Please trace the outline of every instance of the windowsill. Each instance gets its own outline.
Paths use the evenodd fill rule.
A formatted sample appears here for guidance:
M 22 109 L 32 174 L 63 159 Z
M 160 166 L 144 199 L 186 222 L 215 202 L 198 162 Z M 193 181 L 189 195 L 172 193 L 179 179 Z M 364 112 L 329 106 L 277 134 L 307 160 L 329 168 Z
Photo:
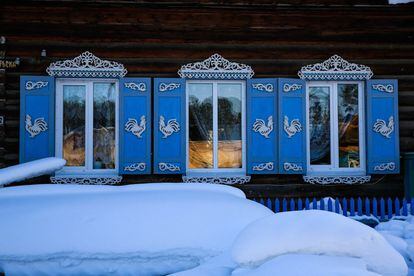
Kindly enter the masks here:
M 202 172 L 204 173 L 198 172 L 187 172 L 187 174 L 182 176 L 183 182 L 192 183 L 201 183 L 224 184 L 232 185 L 237 184 L 244 184 L 250 181 L 251 177 L 246 175 L 245 173 L 237 172 Z
M 326 173 L 324 174 L 308 174 L 303 176 L 303 180 L 308 183 L 313 184 L 319 184 L 323 185 L 332 184 L 361 184 L 369 182 L 371 180 L 371 176 L 370 175 L 362 174 L 348 174 L 344 173 L 340 174 L 332 174 L 330 175 Z
M 116 174 L 96 174 L 92 175 L 88 174 L 57 174 L 51 177 L 50 178 L 51 183 L 56 184 L 73 184 L 96 185 L 114 185 L 120 183 L 123 177 Z

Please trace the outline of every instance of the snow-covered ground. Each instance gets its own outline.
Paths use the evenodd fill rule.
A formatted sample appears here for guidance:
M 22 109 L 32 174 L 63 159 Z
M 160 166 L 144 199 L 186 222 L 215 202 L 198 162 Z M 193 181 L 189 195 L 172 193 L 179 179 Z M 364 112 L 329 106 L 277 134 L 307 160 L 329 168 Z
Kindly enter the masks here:
M 5 188 L 0 190 L 0 269 L 8 275 L 162 275 L 173 273 L 180 276 L 229 275 L 407 275 L 407 267 L 403 257 L 376 231 L 360 223 L 337 214 L 318 210 L 289 212 L 275 214 L 266 207 L 247 199 L 241 190 L 227 186 L 207 184 L 163 183 L 120 186 L 38 185 Z

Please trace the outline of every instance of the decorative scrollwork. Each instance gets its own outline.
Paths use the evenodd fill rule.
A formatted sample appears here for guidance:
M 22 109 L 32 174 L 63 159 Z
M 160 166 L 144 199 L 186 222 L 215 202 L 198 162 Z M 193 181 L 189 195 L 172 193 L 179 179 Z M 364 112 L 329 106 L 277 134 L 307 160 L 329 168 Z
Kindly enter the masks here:
M 391 134 L 394 130 L 394 120 L 393 116 L 390 116 L 388 120 L 388 125 L 384 120 L 380 119 L 377 119 L 373 126 L 373 131 L 379 133 L 383 136 L 387 138 L 391 138 L 390 136 Z
M 97 176 L 90 177 L 86 177 L 64 176 L 53 176 L 55 177 L 50 177 L 51 183 L 56 184 L 73 184 L 94 185 L 113 185 L 117 184 L 121 182 L 122 178 L 121 176 L 105 176 L 101 177 Z
M 283 85 L 283 91 L 286 92 L 290 92 L 294 91 L 299 90 L 302 88 L 302 85 L 300 84 L 293 83 L 295 84 L 289 84 L 287 83 Z
M 291 171 L 289 170 L 296 171 L 302 171 L 303 169 L 304 168 L 300 165 L 293 163 L 285 162 L 283 165 L 284 170 L 287 171 Z
M 140 162 L 142 163 L 134 163 L 130 165 L 124 167 L 124 171 L 145 171 L 146 167 L 146 163 Z
M 127 82 L 129 83 L 124 83 L 124 85 L 125 87 L 130 89 L 133 90 L 144 92 L 146 91 L 146 84 L 142 82 L 138 83 L 138 84 L 134 82 Z
M 395 92 L 394 91 L 394 86 L 390 84 L 386 85 L 380 84 L 373 84 L 372 87 L 372 89 L 382 92 L 391 93 Z
M 312 64 L 302 67 L 298 74 L 301 79 L 310 80 L 366 80 L 370 79 L 373 75 L 373 73 L 369 67 L 349 62 L 337 55 L 333 55 L 333 56 L 326 60 L 321 63 Z
M 115 77 L 123 77 L 127 74 L 127 70 L 124 67 L 124 65 L 113 61 L 103 60 L 97 57 L 93 54 L 87 51 L 73 59 L 69 60 L 58 61 L 50 64 L 46 71 L 50 76 L 63 77 Z
M 265 84 L 259 83 L 253 83 L 252 86 L 253 88 L 261 91 L 265 91 L 270 93 L 274 91 L 274 87 L 273 84 L 269 83 Z
M 183 182 L 190 183 L 203 183 L 220 184 L 235 185 L 240 184 L 244 184 L 250 181 L 251 177 L 249 176 L 230 176 L 226 177 L 224 176 L 220 177 L 216 176 L 215 177 L 203 176 L 196 176 L 198 177 L 192 176 L 182 176 Z
M 260 119 L 256 119 L 254 123 L 253 124 L 252 128 L 254 132 L 257 132 L 266 138 L 270 138 L 269 135 L 273 130 L 273 117 L 271 114 L 268 118 L 267 123 L 267 125 L 264 120 Z
M 180 125 L 177 120 L 178 119 L 172 119 L 168 120 L 167 124 L 165 124 L 165 120 L 164 116 L 161 115 L 159 119 L 159 130 L 163 135 L 163 137 L 164 139 L 176 132 L 176 133 L 180 131 Z
M 250 66 L 243 64 L 229 61 L 218 54 L 214 54 L 206 60 L 200 62 L 190 63 L 182 66 L 178 73 L 181 78 L 196 79 L 250 79 L 255 74 Z
M 164 92 L 173 90 L 177 89 L 182 85 L 179 83 L 160 83 L 159 86 L 159 90 L 160 92 Z
M 25 129 L 29 134 L 31 138 L 33 138 L 42 132 L 47 131 L 48 127 L 48 125 L 44 118 L 42 117 L 35 119 L 33 123 L 32 124 L 32 119 L 30 115 L 28 114 L 27 113 L 25 120 Z
M 158 164 L 158 166 L 159 170 L 164 171 L 168 170 L 169 171 L 173 172 L 176 171 L 180 171 L 180 166 L 170 163 L 166 163 L 162 162 Z
M 253 166 L 252 170 L 255 171 L 262 171 L 267 170 L 272 171 L 274 168 L 274 163 L 272 162 L 269 162 L 265 163 L 261 163 L 257 165 Z
M 287 116 L 284 116 L 284 130 L 288 136 L 288 138 L 290 138 L 294 136 L 297 133 L 302 131 L 302 126 L 299 120 L 300 119 L 293 119 L 289 124 L 289 120 Z
M 142 134 L 146 129 L 146 120 L 145 115 L 142 115 L 140 119 L 140 123 L 138 124 L 137 120 L 133 118 L 128 118 L 128 120 L 125 124 L 125 131 L 130 132 L 134 135 L 139 138 L 142 138 Z
M 31 81 L 27 81 L 25 84 L 25 89 L 31 91 L 29 90 L 34 90 L 42 88 L 47 86 L 48 84 L 48 82 L 46 81 L 39 81 L 35 82 Z
M 355 183 L 361 184 L 369 182 L 371 180 L 371 176 L 304 176 L 303 178 L 305 182 L 313 184 L 357 184 Z
M 396 167 L 396 164 L 393 162 L 390 162 L 386 163 L 382 163 L 378 165 L 374 166 L 374 170 L 377 171 L 394 171 Z

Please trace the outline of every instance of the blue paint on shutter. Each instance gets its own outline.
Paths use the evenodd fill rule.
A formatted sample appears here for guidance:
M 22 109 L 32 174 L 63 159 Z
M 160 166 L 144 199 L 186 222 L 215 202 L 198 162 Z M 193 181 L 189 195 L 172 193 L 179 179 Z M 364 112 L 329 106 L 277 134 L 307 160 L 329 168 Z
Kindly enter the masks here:
M 20 150 L 19 157 L 21 163 L 54 156 L 55 152 L 55 111 L 55 81 L 54 77 L 44 76 L 21 76 L 20 81 Z M 27 119 L 28 124 L 25 123 Z
M 185 79 L 175 78 L 156 78 L 154 81 L 154 173 L 161 174 L 183 174 L 186 170 L 186 158 L 185 160 L 186 149 L 185 145 L 187 124 L 186 123 L 186 112 L 185 106 L 186 102 L 185 85 Z M 160 122 L 163 117 L 164 121 L 164 127 Z M 179 125 L 179 131 L 177 128 Z
M 306 88 L 305 81 L 298 79 L 285 79 L 281 78 L 278 83 L 279 91 L 279 117 L 278 121 L 279 127 L 279 172 L 283 174 L 306 174 L 306 161 L 307 159 L 306 150 Z
M 120 107 L 119 130 L 119 174 L 147 174 L 151 173 L 151 138 L 152 134 L 151 127 L 151 78 L 121 78 L 119 83 L 120 87 Z M 143 128 L 145 124 L 145 131 Z
M 247 172 L 250 174 L 274 174 L 278 172 L 277 151 L 277 135 L 278 131 L 277 124 L 277 79 L 249 79 L 247 82 L 247 165 Z
M 399 146 L 398 101 L 398 84 L 397 80 L 369 80 L 367 83 L 367 121 L 367 171 L 371 174 L 386 174 L 399 173 L 400 169 Z M 392 120 L 395 125 L 391 129 Z

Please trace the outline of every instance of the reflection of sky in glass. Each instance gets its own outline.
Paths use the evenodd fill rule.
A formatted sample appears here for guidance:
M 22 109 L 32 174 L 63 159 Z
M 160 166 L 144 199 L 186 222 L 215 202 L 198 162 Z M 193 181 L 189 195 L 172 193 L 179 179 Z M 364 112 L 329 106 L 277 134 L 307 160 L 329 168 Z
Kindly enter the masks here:
M 240 113 L 241 111 L 241 85 L 239 84 L 219 84 L 218 87 L 218 96 L 228 98 L 228 99 L 232 104 L 232 111 L 235 113 Z
M 100 104 L 109 100 L 110 101 L 115 101 L 115 84 L 113 83 L 94 83 L 94 101 L 98 104 Z
M 64 101 L 68 102 L 68 101 L 81 103 L 83 102 L 85 98 L 85 94 L 86 88 L 84 85 L 64 85 L 63 88 Z
M 191 96 L 196 96 L 198 99 L 200 103 L 204 102 L 207 98 L 212 97 L 212 84 L 195 83 L 193 84 L 189 84 L 189 93 L 188 91 L 191 100 Z

